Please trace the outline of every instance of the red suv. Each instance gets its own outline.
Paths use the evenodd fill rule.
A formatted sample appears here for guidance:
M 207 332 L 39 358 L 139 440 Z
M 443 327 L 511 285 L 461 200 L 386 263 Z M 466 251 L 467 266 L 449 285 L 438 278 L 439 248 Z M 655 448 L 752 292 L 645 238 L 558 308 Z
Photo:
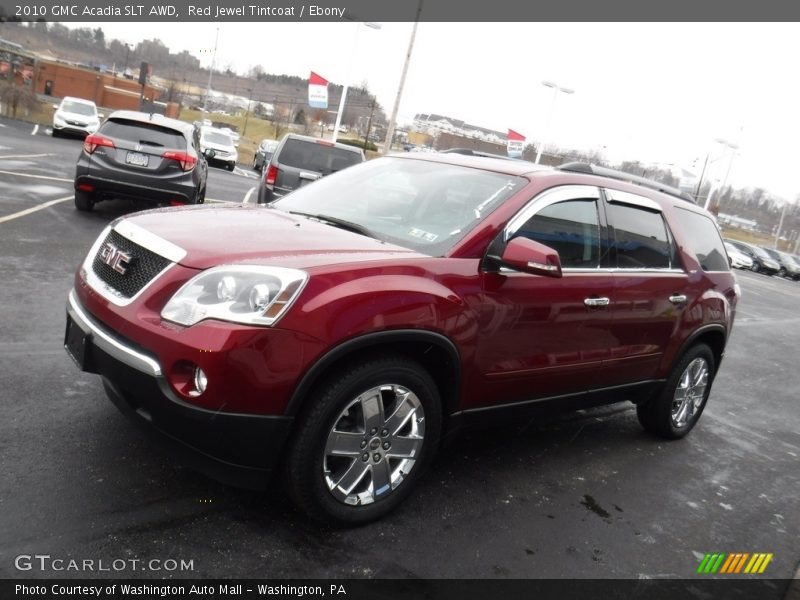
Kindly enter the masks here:
M 112 222 L 97 240 L 77 273 L 67 306 L 66 348 L 83 370 L 100 374 L 111 401 L 136 421 L 173 439 L 202 470 L 226 481 L 262 488 L 274 467 L 280 466 L 288 493 L 312 517 L 334 523 L 361 523 L 384 515 L 404 500 L 431 460 L 444 433 L 497 416 L 511 417 L 629 400 L 636 404 L 640 422 L 647 430 L 669 439 L 685 436 L 700 418 L 724 353 L 739 293 L 717 226 L 709 214 L 673 190 L 623 174 L 577 163 L 552 170 L 523 162 L 448 154 L 390 156 L 354 166 L 304 187 L 270 205 L 200 206 L 143 212 Z

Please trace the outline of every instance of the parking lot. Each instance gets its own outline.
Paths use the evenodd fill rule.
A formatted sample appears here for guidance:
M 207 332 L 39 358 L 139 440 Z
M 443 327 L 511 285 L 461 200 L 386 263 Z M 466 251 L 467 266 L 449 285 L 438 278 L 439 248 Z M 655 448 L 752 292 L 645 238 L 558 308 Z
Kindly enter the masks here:
M 737 273 L 743 293 L 730 346 L 699 427 L 685 440 L 669 443 L 644 434 L 631 405 L 624 403 L 520 427 L 468 433 L 443 450 L 413 497 L 381 522 L 351 530 L 319 529 L 308 522 L 274 489 L 264 495 L 221 486 L 183 467 L 135 428 L 107 401 L 98 377 L 79 372 L 63 350 L 64 306 L 76 266 L 106 223 L 137 208 L 131 202 L 101 203 L 90 213 L 80 213 L 72 206 L 72 175 L 81 140 L 55 139 L 29 125 L 3 120 L 0 126 L 0 383 L 4 412 L 0 425 L 0 577 L 94 576 L 90 573 L 17 571 L 13 559 L 22 554 L 47 554 L 67 559 L 180 559 L 193 561 L 192 572 L 115 572 L 115 576 L 283 577 L 590 578 L 692 577 L 706 552 L 774 553 L 767 574 L 772 578 L 791 578 L 800 560 L 800 429 L 798 352 L 800 283 L 746 272 Z M 217 201 L 254 201 L 255 174 L 243 166 L 232 173 L 210 168 L 207 199 Z

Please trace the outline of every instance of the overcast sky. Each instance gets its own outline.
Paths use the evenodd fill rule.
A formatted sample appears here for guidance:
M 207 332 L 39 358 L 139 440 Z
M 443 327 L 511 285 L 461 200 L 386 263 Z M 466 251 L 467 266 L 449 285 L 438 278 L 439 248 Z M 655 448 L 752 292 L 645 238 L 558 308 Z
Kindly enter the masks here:
M 732 166 L 729 182 L 737 187 L 760 186 L 793 202 L 800 191 L 795 168 L 797 142 L 800 138 L 800 81 L 794 65 L 800 53 L 800 24 L 540 23 L 420 23 L 399 114 L 401 121 L 410 121 L 415 113 L 437 113 L 505 132 L 510 127 L 534 141 L 546 135 L 553 91 L 540 84 L 545 79 L 576 91 L 571 95 L 558 94 L 549 137 L 553 143 L 571 148 L 604 149 L 610 160 L 635 159 L 680 165 L 700 171 L 706 155 L 711 152 L 710 176 L 722 180 L 729 165 L 730 150 L 714 142 L 718 137 L 741 146 Z M 132 42 L 158 37 L 174 52 L 186 49 L 201 58 L 204 67 L 210 63 L 216 26 L 220 30 L 216 64 L 244 72 L 259 64 L 268 72 L 306 77 L 311 69 L 335 83 L 344 83 L 351 63 L 350 83 L 366 81 L 388 114 L 392 109 L 412 28 L 411 23 L 384 23 L 378 31 L 354 23 L 332 24 L 208 23 L 158 24 L 74 23 L 69 26 L 103 27 L 107 37 Z M 355 59 L 351 61 L 356 30 L 360 28 Z

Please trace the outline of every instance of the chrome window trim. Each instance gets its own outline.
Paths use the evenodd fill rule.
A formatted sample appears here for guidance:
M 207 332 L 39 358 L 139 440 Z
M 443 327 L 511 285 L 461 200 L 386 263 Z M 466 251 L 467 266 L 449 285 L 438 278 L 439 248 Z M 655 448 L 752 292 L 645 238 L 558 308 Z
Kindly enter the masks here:
M 179 260 L 186 256 L 186 251 L 139 226 L 125 221 L 121 221 L 114 225 L 107 226 L 98 237 L 87 255 L 81 268 L 81 272 L 88 285 L 105 299 L 117 306 L 123 307 L 129 305 L 142 295 L 141 294 L 177 264 L 178 260 L 174 260 L 154 277 L 132 297 L 126 298 L 115 289 L 100 279 L 93 270 L 92 265 L 101 245 L 112 229 L 124 237 L 153 252 L 170 260 L 174 257 L 180 256 Z
M 685 271 L 679 269 L 635 268 L 631 269 L 619 268 L 571 268 L 567 267 L 562 269 L 562 274 L 613 274 L 651 274 L 656 273 L 678 275 L 686 275 Z M 536 275 L 515 270 L 501 265 L 500 270 L 500 274 L 520 274 L 536 276 Z M 720 271 L 721 273 L 726 271 Z
M 607 188 L 603 188 L 609 202 L 619 204 L 624 204 L 657 212 L 662 213 L 663 211 L 660 205 L 651 199 L 633 193 Z
M 503 242 L 508 242 L 521 226 L 539 211 L 553 204 L 569 200 L 594 200 L 600 202 L 600 190 L 597 186 L 583 185 L 564 185 L 545 190 L 528 202 L 507 224 L 503 232 Z

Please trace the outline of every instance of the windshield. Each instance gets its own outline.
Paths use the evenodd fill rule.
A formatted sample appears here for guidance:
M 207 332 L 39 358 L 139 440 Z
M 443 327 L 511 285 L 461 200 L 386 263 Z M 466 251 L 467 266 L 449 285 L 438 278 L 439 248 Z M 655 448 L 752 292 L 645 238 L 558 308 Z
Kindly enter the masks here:
M 96 116 L 96 109 L 93 105 L 76 102 L 64 102 L 62 105 L 61 110 L 68 112 L 85 116 Z
M 232 146 L 233 144 L 232 140 L 228 134 L 222 132 L 210 131 L 205 131 L 203 134 L 203 139 L 208 142 L 220 145 L 228 146 Z
M 485 217 L 528 182 L 525 178 L 447 164 L 387 157 L 373 160 L 321 179 L 295 191 L 272 205 L 280 210 L 328 217 L 349 223 L 377 238 L 433 256 L 443 256 Z

